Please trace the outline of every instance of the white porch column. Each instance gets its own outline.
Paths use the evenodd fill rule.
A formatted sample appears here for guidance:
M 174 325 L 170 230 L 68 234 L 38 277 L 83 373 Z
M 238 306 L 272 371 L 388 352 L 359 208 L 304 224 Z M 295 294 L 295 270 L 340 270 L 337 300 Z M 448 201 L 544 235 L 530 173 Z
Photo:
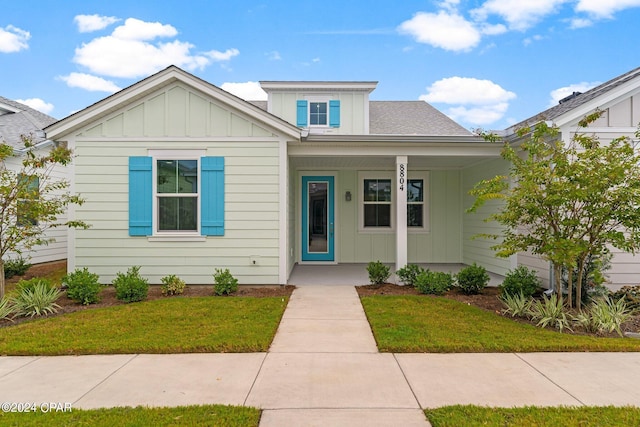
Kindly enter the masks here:
M 407 198 L 408 156 L 396 156 L 396 213 L 395 217 L 396 223 L 396 271 L 407 265 Z

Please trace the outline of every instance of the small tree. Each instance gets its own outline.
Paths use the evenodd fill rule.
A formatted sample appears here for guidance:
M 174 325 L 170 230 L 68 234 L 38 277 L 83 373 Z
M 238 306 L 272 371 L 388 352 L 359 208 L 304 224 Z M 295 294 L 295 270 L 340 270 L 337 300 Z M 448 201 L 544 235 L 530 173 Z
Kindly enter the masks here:
M 499 256 L 507 257 L 518 252 L 530 250 L 553 263 L 556 290 L 562 297 L 561 274 L 563 267 L 569 272 L 569 305 L 571 301 L 574 268 L 578 273 L 577 283 L 581 283 L 585 264 L 589 256 L 602 256 L 610 245 L 622 250 L 634 252 L 640 248 L 640 156 L 635 151 L 632 143 L 628 137 L 617 138 L 606 144 L 601 143 L 595 135 L 577 131 L 568 144 L 564 144 L 556 127 L 540 122 L 532 129 L 520 129 L 517 134 L 525 141 L 516 149 L 507 141 L 503 142 L 502 157 L 510 162 L 510 176 L 498 176 L 478 183 L 471 192 L 477 199 L 469 210 L 473 212 L 489 199 L 500 199 L 505 202 L 500 211 L 486 219 L 494 220 L 504 226 L 503 234 L 483 236 L 501 240 L 494 248 Z M 601 116 L 602 112 L 596 111 L 579 122 L 580 129 L 584 128 Z M 576 286 L 576 304 L 580 309 L 581 287 Z M 490 142 L 499 140 L 493 135 L 484 135 Z
M 71 162 L 72 152 L 64 146 L 56 146 L 44 154 L 38 154 L 30 137 L 23 136 L 22 140 L 25 150 L 19 154 L 14 153 L 14 148 L 5 143 L 0 143 L 0 299 L 5 295 L 4 266 L 5 255 L 10 252 L 21 253 L 36 246 L 50 243 L 53 239 L 45 237 L 45 232 L 50 228 L 63 225 L 86 228 L 86 224 L 79 221 L 68 221 L 62 225 L 57 218 L 64 213 L 69 204 L 82 204 L 83 200 L 79 196 L 70 194 L 68 190 L 69 184 L 68 180 L 56 180 L 51 178 L 52 170 L 58 166 L 65 166 Z M 19 167 L 15 170 L 6 167 L 5 161 L 14 156 L 23 156 Z

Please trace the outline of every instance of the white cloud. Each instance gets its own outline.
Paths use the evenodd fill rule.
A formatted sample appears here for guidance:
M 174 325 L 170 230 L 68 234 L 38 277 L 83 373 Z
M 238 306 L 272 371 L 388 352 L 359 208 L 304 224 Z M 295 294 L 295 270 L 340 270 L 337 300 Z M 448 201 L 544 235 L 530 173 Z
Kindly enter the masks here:
M 597 86 L 601 84 L 601 82 L 580 82 L 556 89 L 550 92 L 550 96 L 551 98 L 548 107 L 552 107 L 558 104 L 560 100 L 570 95 L 574 92 L 580 92 L 582 93 Z
M 522 43 L 526 46 L 530 45 L 531 43 L 543 40 L 544 37 L 540 35 L 533 35 L 533 36 L 525 38 Z
M 17 99 L 16 102 L 26 105 L 34 109 L 46 114 L 50 114 L 54 108 L 54 104 L 48 103 L 43 100 L 39 98 L 30 98 L 28 99 Z
M 224 62 L 239 54 L 238 49 L 229 49 L 223 52 L 215 50 L 197 54 L 191 52 L 194 46 L 190 43 L 177 40 L 162 42 L 156 41 L 157 38 L 171 38 L 177 35 L 177 31 L 172 25 L 166 25 L 156 22 L 146 22 L 133 18 L 129 18 L 121 25 L 115 28 L 111 35 L 96 38 L 75 49 L 74 62 L 87 68 L 91 73 L 109 77 L 132 78 L 150 75 L 172 64 L 189 70 L 201 69 L 213 62 Z
M 31 37 L 29 32 L 16 27 L 12 25 L 9 25 L 4 28 L 0 28 L 0 53 L 11 53 L 20 51 L 29 47 L 27 42 Z
M 503 18 L 509 25 L 510 29 L 523 31 L 531 27 L 548 15 L 555 13 L 561 5 L 572 0 L 520 0 L 516 1 L 510 0 L 487 0 L 482 6 L 471 11 L 472 16 L 479 21 L 486 21 L 490 15 L 497 15 Z
M 452 105 L 446 112 L 452 119 L 459 120 L 477 125 L 484 125 L 495 122 L 503 117 L 507 110 L 509 105 L 508 101 L 516 98 L 516 94 L 506 90 L 492 81 L 479 79 L 454 76 L 437 81 L 427 88 L 427 94 L 421 95 L 419 99 L 432 103 L 440 103 Z
M 269 60 L 278 61 L 276 60 L 281 60 L 282 58 L 279 52 L 277 51 L 273 51 L 266 53 L 266 57 L 267 56 Z
M 640 7 L 640 0 L 579 0 L 577 5 L 575 6 L 575 10 L 579 12 L 584 12 L 599 18 L 612 18 L 616 12 L 629 8 Z
M 120 19 L 115 17 L 110 17 L 95 14 L 91 15 L 78 15 L 74 17 L 74 21 L 75 21 L 78 27 L 78 31 L 82 33 L 91 32 L 101 30 L 105 28 L 110 25 L 120 21 Z
M 221 87 L 222 89 L 235 95 L 243 99 L 248 101 L 252 101 L 267 100 L 267 95 L 260 86 L 259 82 L 249 81 L 250 82 L 238 83 L 233 83 L 227 82 L 222 84 Z
M 108 80 L 88 74 L 72 72 L 67 76 L 60 76 L 59 78 L 67 83 L 68 87 L 75 87 L 91 91 L 97 91 L 113 93 L 119 91 L 121 88 L 114 83 Z
M 570 20 L 570 28 L 572 29 L 576 29 L 588 27 L 592 25 L 593 21 L 589 19 L 583 18 L 574 18 Z
M 437 14 L 421 12 L 416 13 L 413 18 L 404 22 L 397 28 L 400 33 L 411 35 L 418 42 L 451 51 L 464 51 L 469 50 L 477 45 L 480 41 L 480 33 L 474 26 L 474 25 L 455 12 L 449 12 L 440 10 Z

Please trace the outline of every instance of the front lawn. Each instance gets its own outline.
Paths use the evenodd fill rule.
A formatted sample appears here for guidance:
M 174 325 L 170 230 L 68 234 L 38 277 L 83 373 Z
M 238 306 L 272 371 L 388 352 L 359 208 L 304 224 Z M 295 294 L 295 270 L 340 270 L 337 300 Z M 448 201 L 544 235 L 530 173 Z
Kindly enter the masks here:
M 448 353 L 473 352 L 528 352 L 551 351 L 640 351 L 640 340 L 625 338 L 605 338 L 568 334 L 540 328 L 517 322 L 479 308 L 441 297 L 405 295 L 401 296 L 361 296 L 362 303 L 380 351 L 385 352 L 411 353 L 428 352 Z
M 286 297 L 255 298 L 251 297 L 176 297 L 103 308 L 91 308 L 81 311 L 0 328 L 0 355 L 61 355 L 159 353 L 233 352 L 263 352 L 267 350 L 274 336 L 288 301 Z
M 486 427 L 527 427 L 531 426 L 544 427 L 579 427 L 596 426 L 601 427 L 636 426 L 640 425 L 640 408 L 634 407 L 549 407 L 497 408 L 481 407 L 470 405 L 457 405 L 433 409 L 425 410 L 426 415 L 433 427 L 481 426 Z
M 219 405 L 204 405 L 169 408 L 148 408 L 144 407 L 85 410 L 73 409 L 69 412 L 41 412 L 43 411 L 17 413 L 5 412 L 0 412 L 0 424 L 4 426 L 16 426 L 24 427 L 45 425 L 50 426 L 67 426 L 72 425 L 112 427 L 110 426 L 208 426 L 233 427 L 258 426 L 260 418 L 261 411 L 257 408 Z

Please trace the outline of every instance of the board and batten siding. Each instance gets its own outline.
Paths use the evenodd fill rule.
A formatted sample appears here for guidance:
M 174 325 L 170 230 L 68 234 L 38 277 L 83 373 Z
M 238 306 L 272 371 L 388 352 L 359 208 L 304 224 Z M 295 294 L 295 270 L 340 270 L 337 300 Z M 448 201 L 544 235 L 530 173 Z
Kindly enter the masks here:
M 75 209 L 75 217 L 89 223 L 91 228 L 74 232 L 74 268 L 86 267 L 100 275 L 101 283 L 110 283 L 118 272 L 124 272 L 131 266 L 139 265 L 141 274 L 152 284 L 158 284 L 163 276 L 175 274 L 190 284 L 212 284 L 214 268 L 228 268 L 241 284 L 279 284 L 279 225 L 280 221 L 279 154 L 283 140 L 240 114 L 182 85 L 173 85 L 121 109 L 80 131 L 74 139 L 75 151 L 75 191 L 86 199 L 85 204 Z M 188 149 L 203 150 L 206 156 L 223 157 L 225 168 L 224 235 L 191 240 L 179 239 L 160 240 L 144 236 L 130 237 L 128 230 L 128 161 L 130 156 L 149 156 L 149 150 L 172 150 Z

